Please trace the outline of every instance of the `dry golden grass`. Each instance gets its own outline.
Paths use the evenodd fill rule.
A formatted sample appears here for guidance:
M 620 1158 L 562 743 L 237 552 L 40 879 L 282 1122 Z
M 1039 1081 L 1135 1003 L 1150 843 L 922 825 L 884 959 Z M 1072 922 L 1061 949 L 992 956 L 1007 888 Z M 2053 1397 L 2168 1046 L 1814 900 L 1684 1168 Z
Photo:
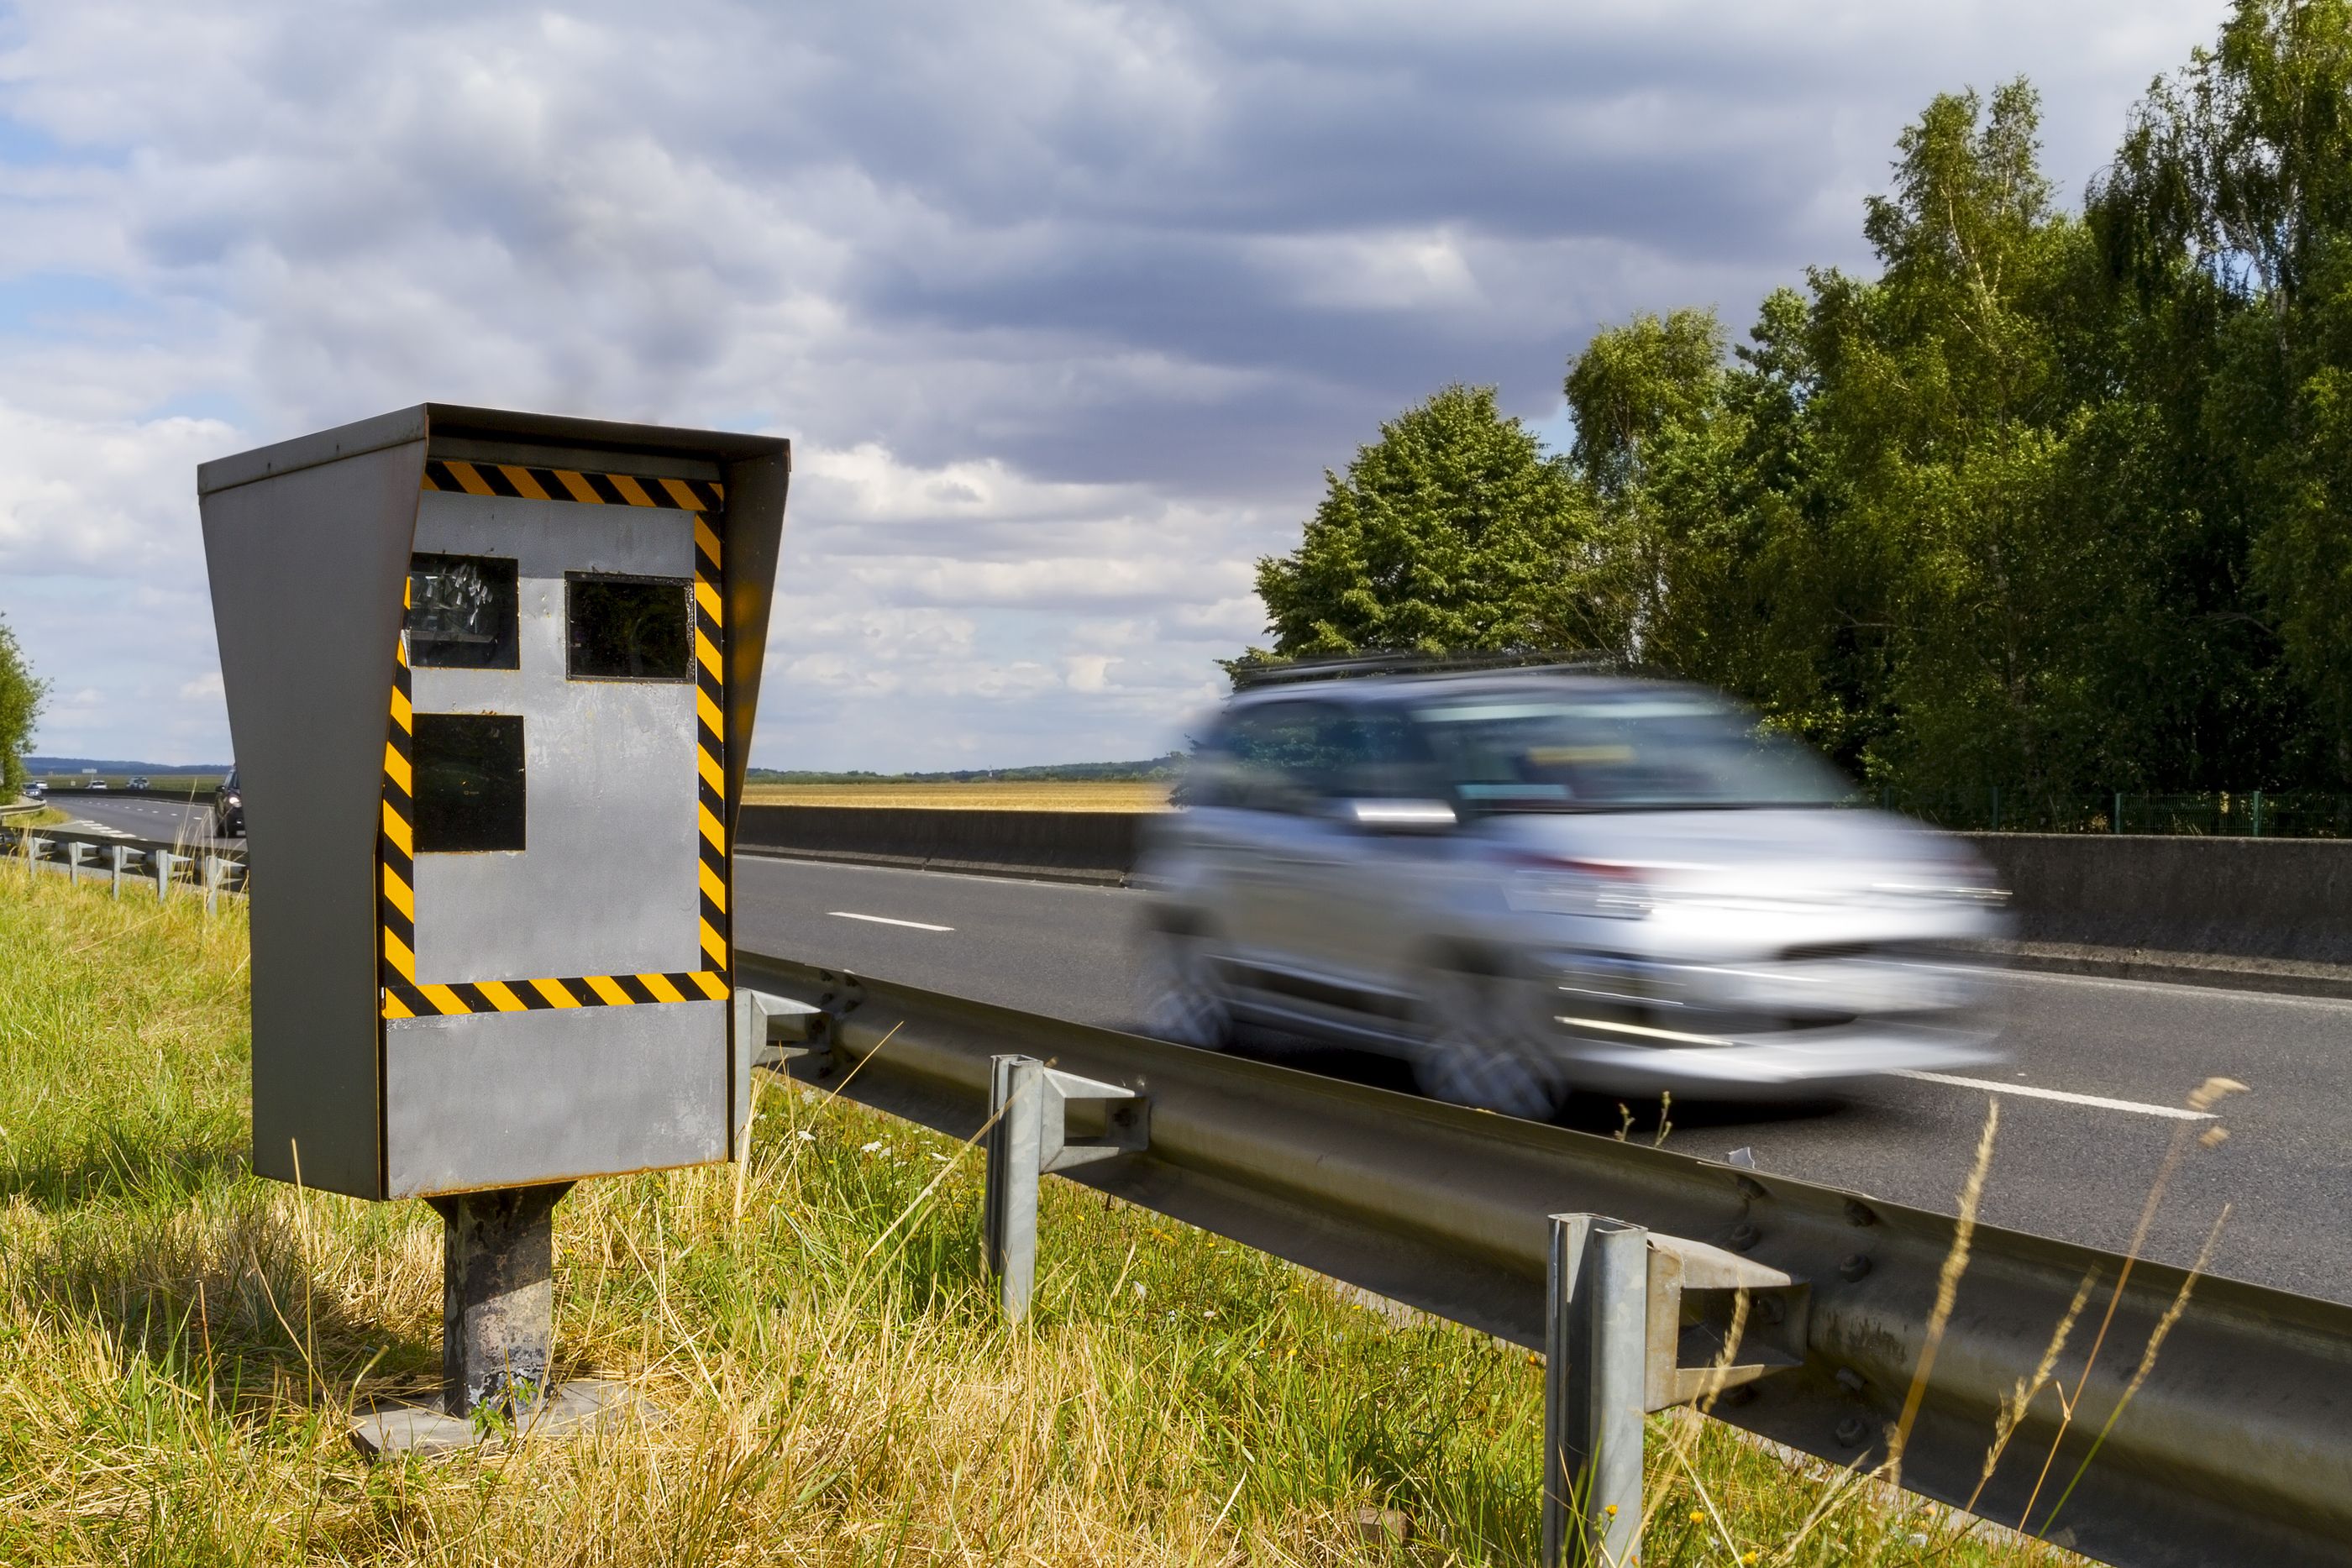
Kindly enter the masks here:
M 261 1182 L 246 1173 L 245 923 L 236 900 L 208 921 L 192 897 L 123 899 L 7 867 L 0 877 L 0 1555 L 6 1564 L 591 1564 L 641 1568 L 757 1563 L 1524 1563 L 1533 1556 L 1541 1386 L 1530 1358 L 1443 1323 L 1398 1325 L 1276 1260 L 1058 1181 L 1045 1184 L 1038 1305 L 1028 1325 L 1004 1327 L 977 1267 L 978 1158 L 964 1147 L 849 1106 L 768 1089 L 746 1166 L 585 1182 L 557 1210 L 559 1373 L 622 1378 L 641 1395 L 643 1418 L 579 1441 L 368 1466 L 345 1437 L 354 1398 L 425 1392 L 437 1370 L 438 1221 L 422 1204 L 370 1204 Z M 1961 1538 L 1942 1516 L 1821 1466 L 1795 1469 L 1721 1425 L 1681 1416 L 1654 1428 L 1646 1564 L 2059 1564 L 2060 1553 Z M 1366 1539 L 1365 1509 L 1411 1521 L 1408 1540 Z
M 748 803 L 907 808 L 1113 811 L 1157 811 L 1170 809 L 1168 781 L 1092 782 L 1006 782 L 979 781 L 967 783 L 872 784 L 749 784 L 743 797 Z

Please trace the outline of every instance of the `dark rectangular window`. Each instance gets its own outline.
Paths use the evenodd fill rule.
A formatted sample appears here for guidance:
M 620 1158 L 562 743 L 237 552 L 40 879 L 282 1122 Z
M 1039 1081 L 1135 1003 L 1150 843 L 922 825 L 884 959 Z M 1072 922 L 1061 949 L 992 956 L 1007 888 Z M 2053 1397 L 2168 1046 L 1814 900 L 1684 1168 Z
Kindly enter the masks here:
M 418 713 L 413 718 L 414 847 L 416 852 L 520 851 L 525 847 L 525 768 L 521 716 Z
M 567 573 L 567 670 L 571 678 L 684 682 L 692 679 L 691 585 L 684 580 Z
M 518 669 L 519 665 L 517 564 L 510 559 L 430 554 L 413 555 L 410 575 L 409 658 L 412 667 Z

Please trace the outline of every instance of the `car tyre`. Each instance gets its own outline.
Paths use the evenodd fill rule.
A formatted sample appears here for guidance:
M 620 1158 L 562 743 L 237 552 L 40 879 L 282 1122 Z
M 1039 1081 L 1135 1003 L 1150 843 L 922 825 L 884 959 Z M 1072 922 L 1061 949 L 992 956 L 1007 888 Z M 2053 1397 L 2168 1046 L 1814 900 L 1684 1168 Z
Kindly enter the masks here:
M 1153 929 L 1144 938 L 1139 1002 L 1144 1033 L 1172 1042 L 1213 1051 L 1226 1050 L 1234 1040 L 1235 1026 L 1230 998 L 1203 939 L 1197 936 Z
M 1492 978 L 1447 969 L 1434 973 L 1423 990 L 1423 1040 L 1413 1061 L 1415 1080 L 1423 1093 L 1437 1100 L 1530 1120 L 1548 1121 L 1559 1113 L 1567 1097 L 1567 1085 L 1557 1067 L 1528 1049 L 1499 1014 Z

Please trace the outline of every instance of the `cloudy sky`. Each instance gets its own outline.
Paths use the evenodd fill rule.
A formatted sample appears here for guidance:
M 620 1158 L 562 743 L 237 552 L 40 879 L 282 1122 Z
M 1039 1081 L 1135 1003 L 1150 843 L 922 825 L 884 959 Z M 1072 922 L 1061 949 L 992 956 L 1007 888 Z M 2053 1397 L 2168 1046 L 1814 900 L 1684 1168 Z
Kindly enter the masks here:
M 1738 328 L 1763 292 L 1815 262 L 1865 267 L 1860 204 L 1884 183 L 1894 136 L 1933 92 L 2028 75 L 2044 90 L 2046 164 L 2071 199 L 2107 157 L 2133 98 L 2219 26 L 2220 0 L 1527 4 L 1215 0 L 1209 4 L 662 5 L 0 0 L 0 611 L 54 687 L 37 750 L 162 761 L 221 760 L 229 753 L 193 494 L 198 461 L 427 399 L 789 434 L 797 462 L 755 762 L 773 767 L 950 768 L 1148 756 L 1218 686 L 1212 662 L 1262 633 L 1250 563 L 1291 544 L 1322 483 L 1385 418 L 1451 379 L 1498 384 L 1507 405 L 1559 439 L 1563 363 L 1596 326 L 1639 309 L 1714 302 Z

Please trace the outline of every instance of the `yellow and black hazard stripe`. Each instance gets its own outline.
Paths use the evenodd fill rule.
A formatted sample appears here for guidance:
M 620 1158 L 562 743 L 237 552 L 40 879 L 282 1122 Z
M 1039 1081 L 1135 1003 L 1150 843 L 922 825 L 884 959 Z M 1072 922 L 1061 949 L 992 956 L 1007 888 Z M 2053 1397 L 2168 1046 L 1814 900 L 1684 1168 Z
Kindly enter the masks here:
M 723 975 L 729 967 L 728 855 L 723 760 L 724 713 L 721 543 L 709 516 L 698 512 L 692 518 L 696 549 L 696 600 L 695 663 L 698 744 L 697 750 L 700 868 L 700 943 L 706 961 Z
M 699 846 L 699 967 L 687 972 L 421 984 L 415 977 L 412 683 L 404 615 L 396 650 L 385 760 L 380 845 L 381 1013 L 386 1019 L 727 999 L 730 950 L 725 816 L 723 562 L 717 517 L 724 502 L 724 486 L 706 481 L 436 459 L 425 464 L 422 489 L 542 500 L 657 507 L 690 513 L 695 540 L 697 759 Z M 404 611 L 413 608 L 404 579 Z
M 426 463 L 422 487 L 426 490 L 539 500 L 649 507 L 710 514 L 723 507 L 724 487 L 719 484 L 699 480 L 587 472 L 534 466 L 435 459 Z
M 389 1019 L 478 1014 L 482 1013 L 727 999 L 730 991 L 724 976 L 711 970 L 659 974 L 613 975 L 526 980 L 416 984 L 396 977 L 387 977 L 383 989 L 383 1016 Z
M 395 662 L 384 762 L 378 854 L 382 985 L 413 984 L 415 966 L 413 751 L 412 676 L 407 655 L 407 632 L 404 626 L 396 640 Z M 411 604 L 409 580 L 404 575 L 404 618 Z

